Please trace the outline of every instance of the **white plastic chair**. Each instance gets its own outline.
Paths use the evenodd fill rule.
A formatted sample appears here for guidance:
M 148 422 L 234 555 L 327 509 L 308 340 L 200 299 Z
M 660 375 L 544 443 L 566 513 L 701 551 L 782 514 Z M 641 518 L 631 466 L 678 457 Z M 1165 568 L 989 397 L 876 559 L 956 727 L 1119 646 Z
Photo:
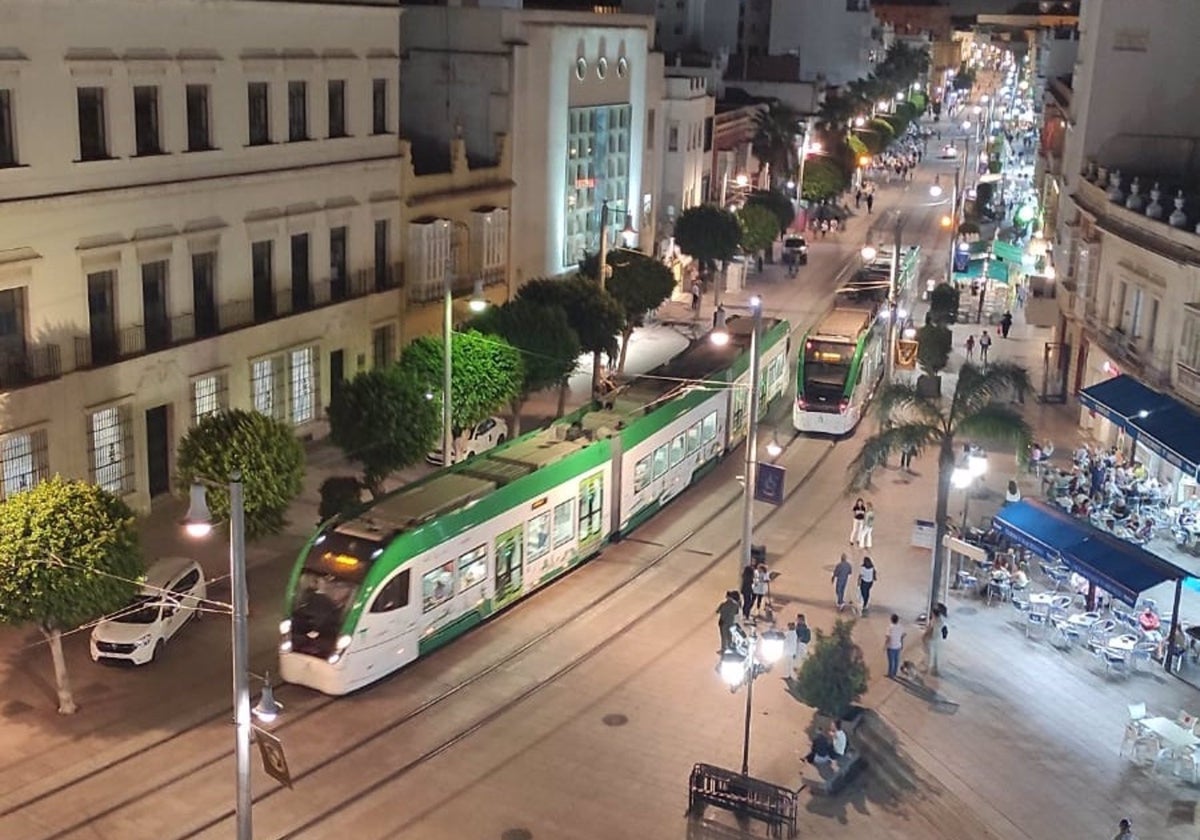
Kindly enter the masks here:
M 1047 622 L 1047 617 L 1043 614 L 1031 611 L 1026 614 L 1026 635 L 1028 639 L 1036 632 L 1040 636 L 1044 636 Z
M 1128 676 L 1129 670 L 1129 664 L 1124 656 L 1117 652 L 1105 649 L 1101 652 L 1104 662 L 1107 676 L 1115 673 L 1122 676 Z

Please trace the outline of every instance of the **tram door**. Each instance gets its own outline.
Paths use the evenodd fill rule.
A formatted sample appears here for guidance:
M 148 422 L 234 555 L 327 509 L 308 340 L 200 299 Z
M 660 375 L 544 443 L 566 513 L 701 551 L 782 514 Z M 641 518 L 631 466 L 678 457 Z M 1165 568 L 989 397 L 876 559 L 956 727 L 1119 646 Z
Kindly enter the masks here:
M 496 558 L 494 588 L 494 609 L 500 609 L 520 596 L 522 587 L 523 537 L 523 527 L 519 526 L 500 535 L 496 541 Z

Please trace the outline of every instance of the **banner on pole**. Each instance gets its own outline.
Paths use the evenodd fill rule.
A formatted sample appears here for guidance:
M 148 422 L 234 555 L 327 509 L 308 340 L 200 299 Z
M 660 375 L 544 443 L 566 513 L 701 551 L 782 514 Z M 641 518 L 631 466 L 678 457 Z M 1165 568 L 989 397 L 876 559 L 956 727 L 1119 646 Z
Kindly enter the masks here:
M 778 506 L 783 503 L 786 468 L 777 465 L 759 463 L 757 470 L 755 485 L 755 499 Z

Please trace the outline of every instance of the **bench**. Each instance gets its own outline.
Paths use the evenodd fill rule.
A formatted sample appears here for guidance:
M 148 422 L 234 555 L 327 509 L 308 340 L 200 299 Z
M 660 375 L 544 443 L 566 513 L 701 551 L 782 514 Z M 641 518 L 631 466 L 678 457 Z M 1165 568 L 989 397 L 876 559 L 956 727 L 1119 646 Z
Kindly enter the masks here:
M 692 768 L 689 783 L 689 803 L 688 814 L 693 817 L 702 816 L 706 806 L 714 806 L 744 817 L 761 821 L 767 826 L 769 837 L 781 837 L 785 828 L 787 838 L 796 837 L 796 824 L 799 794 L 803 787 L 793 790 L 708 764 L 697 763 Z
M 832 769 L 831 764 L 817 765 L 819 779 L 812 782 L 810 786 L 814 794 L 833 796 L 838 794 L 848 786 L 866 767 L 866 760 L 858 750 L 850 749 L 843 757 L 837 760 L 837 770 Z

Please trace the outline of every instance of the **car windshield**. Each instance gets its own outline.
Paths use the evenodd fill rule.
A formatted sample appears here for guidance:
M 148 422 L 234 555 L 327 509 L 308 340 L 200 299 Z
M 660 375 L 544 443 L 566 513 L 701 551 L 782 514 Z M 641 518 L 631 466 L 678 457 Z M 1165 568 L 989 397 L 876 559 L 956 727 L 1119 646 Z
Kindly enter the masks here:
M 139 596 L 132 602 L 116 617 L 111 621 L 124 624 L 150 624 L 158 620 L 161 608 L 161 604 L 152 596 Z

